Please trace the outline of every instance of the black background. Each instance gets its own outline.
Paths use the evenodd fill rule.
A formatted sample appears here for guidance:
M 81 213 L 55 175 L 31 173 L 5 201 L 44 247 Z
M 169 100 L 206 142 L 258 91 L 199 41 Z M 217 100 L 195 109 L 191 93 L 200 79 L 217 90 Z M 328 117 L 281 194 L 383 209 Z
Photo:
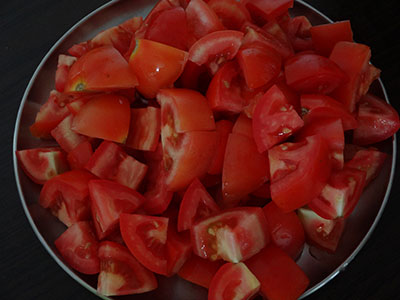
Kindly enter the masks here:
M 25 216 L 17 193 L 12 166 L 12 139 L 17 111 L 24 91 L 32 74 L 44 56 L 55 42 L 73 25 L 90 12 L 107 2 L 103 0 L 33 0 L 0 1 L 0 89 L 1 135 L 3 145 L 0 149 L 0 169 L 1 187 L 0 214 L 0 299 L 99 299 L 82 287 L 66 274 L 48 254 L 34 234 Z M 307 299 L 400 299 L 399 289 L 400 285 L 400 206 L 399 197 L 400 175 L 397 171 L 390 198 L 383 215 L 371 238 L 347 269 Z M 400 66 L 399 62 L 400 48 L 400 5 L 397 0 L 327 0 L 323 1 L 309 0 L 307 2 L 323 12 L 333 20 L 350 19 L 356 41 L 370 45 L 373 54 L 372 63 L 383 71 L 381 77 L 394 107 L 400 111 Z

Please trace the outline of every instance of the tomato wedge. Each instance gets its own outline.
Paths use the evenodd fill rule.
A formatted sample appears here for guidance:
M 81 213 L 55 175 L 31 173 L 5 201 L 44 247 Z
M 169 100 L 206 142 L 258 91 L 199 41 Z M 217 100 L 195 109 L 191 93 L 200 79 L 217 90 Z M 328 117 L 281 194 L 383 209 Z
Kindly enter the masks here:
M 215 12 L 221 21 L 224 26 L 228 29 L 236 30 L 240 30 L 244 22 L 251 20 L 251 16 L 245 7 L 242 3 L 234 0 L 212 0 L 208 2 L 208 6 Z
M 69 152 L 77 146 L 83 142 L 88 140 L 88 138 L 84 136 L 73 131 L 71 127 L 72 127 L 74 117 L 73 115 L 69 115 L 63 119 L 51 132 L 52 136 L 64 151 Z
M 55 80 L 55 86 L 57 91 L 62 92 L 64 91 L 67 82 L 69 70 L 72 65 L 77 61 L 76 57 L 60 54 L 58 58 L 57 71 L 56 69 Z
M 217 142 L 216 150 L 212 161 L 209 168 L 208 173 L 214 175 L 222 173 L 224 158 L 226 146 L 229 134 L 231 133 L 233 127 L 233 123 L 227 120 L 221 120 L 216 123 L 216 129 L 218 137 Z
M 264 22 L 272 20 L 280 16 L 285 14 L 289 8 L 293 7 L 293 0 L 246 0 L 242 2 L 244 2 L 247 8 L 255 20 Z

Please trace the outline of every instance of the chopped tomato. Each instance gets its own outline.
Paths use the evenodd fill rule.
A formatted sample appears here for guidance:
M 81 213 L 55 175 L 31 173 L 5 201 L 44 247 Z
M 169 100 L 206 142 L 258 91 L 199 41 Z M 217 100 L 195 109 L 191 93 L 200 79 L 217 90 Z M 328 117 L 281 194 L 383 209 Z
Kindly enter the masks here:
M 304 230 L 302 224 L 300 220 L 295 212 L 285 213 L 272 201 L 262 208 L 267 220 L 271 241 L 278 247 L 283 250 L 287 254 L 295 261 L 300 255 L 303 249 L 305 241 L 305 235 Z
M 381 99 L 372 95 L 368 94 L 360 100 L 356 118 L 359 125 L 354 131 L 353 138 L 353 143 L 359 145 L 367 145 L 379 142 L 387 139 L 394 135 L 400 129 L 400 122 L 398 113 L 392 106 Z
M 157 288 L 157 280 L 152 272 L 151 272 L 141 265 L 132 255 L 126 247 L 117 243 L 109 241 L 100 242 L 98 254 L 100 261 L 100 273 L 98 277 L 97 291 L 103 295 L 108 296 L 113 296 L 135 294 L 148 292 Z
M 92 98 L 84 105 L 74 118 L 71 129 L 76 132 L 91 137 L 100 138 L 111 141 L 124 143 L 128 135 L 130 120 L 130 116 L 129 101 L 124 97 L 111 94 L 103 94 Z
M 129 65 L 138 78 L 139 84 L 136 89 L 146 98 L 155 98 L 160 88 L 168 88 L 177 80 L 183 71 L 187 60 L 188 53 L 184 51 L 167 45 L 152 41 L 143 39 L 138 39 L 136 42 L 136 46 L 129 58 Z
M 177 88 L 178 87 L 195 90 L 200 92 L 205 95 L 205 91 L 207 91 L 211 78 L 207 69 L 206 65 L 202 65 L 200 66 L 193 62 L 188 60 L 186 64 L 183 72 L 180 77 L 176 83 Z
M 233 127 L 233 123 L 227 120 L 221 120 L 217 122 L 216 121 L 217 143 L 216 150 L 208 172 L 208 174 L 221 174 L 222 172 L 225 153 L 226 146 L 229 134 L 231 133 Z
M 273 146 L 285 140 L 301 128 L 304 124 L 304 122 L 294 109 L 278 86 L 274 85 L 260 98 L 254 110 L 252 123 L 253 129 L 253 135 L 259 152 L 262 153 L 269 149 Z
M 110 179 L 114 180 L 119 183 L 128 187 L 135 190 L 137 189 L 144 178 L 148 168 L 148 166 L 140 162 L 133 157 L 128 155 L 126 155 L 121 161 L 118 166 L 115 173 Z
M 269 21 L 275 19 L 280 16 L 286 14 L 289 8 L 293 7 L 293 0 L 246 0 L 242 2 L 244 2 L 247 8 L 256 22 L 261 20 L 263 22 Z
M 218 206 L 210 195 L 198 179 L 196 177 L 187 189 L 181 202 L 179 211 L 178 220 L 178 231 L 182 231 L 190 229 L 195 222 L 210 215 L 219 211 L 220 210 Z
M 166 251 L 167 253 L 167 276 L 171 276 L 176 274 L 190 257 L 192 253 L 192 247 L 189 232 L 178 233 L 175 228 L 176 228 L 176 224 L 174 222 L 173 224 L 169 223 L 167 235 Z M 170 220 L 171 223 L 171 217 Z
M 145 202 L 145 198 L 140 194 L 134 190 L 118 183 L 107 180 L 91 180 L 88 185 L 90 194 L 92 215 L 98 238 L 102 239 L 119 227 L 119 217 L 121 213 L 133 213 L 141 204 Z
M 270 165 L 271 187 L 271 196 L 276 205 L 285 212 L 288 212 L 303 206 L 319 195 L 329 178 L 331 173 L 331 163 L 329 155 L 329 149 L 323 139 L 318 135 L 306 137 L 306 141 L 298 143 L 285 143 L 271 148 L 268 152 Z
M 140 263 L 148 269 L 158 274 L 167 275 L 167 263 L 166 248 L 168 224 L 168 218 L 149 216 L 134 214 L 128 214 L 122 213 L 120 216 L 120 228 L 123 239 L 130 251 Z
M 74 116 L 70 114 L 63 119 L 51 132 L 52 136 L 64 151 L 69 152 L 83 142 L 88 140 L 88 138 L 84 136 L 73 131 L 71 127 L 72 127 Z
M 314 49 L 313 42 L 310 31 L 312 27 L 310 22 L 306 16 L 297 16 L 293 18 L 289 18 L 288 23 L 286 28 L 288 36 L 294 50 L 298 52 L 299 51 L 305 51 Z
M 56 176 L 46 182 L 40 192 L 39 203 L 42 207 L 47 208 L 62 222 L 66 225 L 69 226 L 80 221 L 89 220 L 90 218 L 90 207 L 88 182 L 96 177 L 90 173 L 82 170 L 72 170 Z
M 212 0 L 208 2 L 208 6 L 215 12 L 221 21 L 224 26 L 228 29 L 236 30 L 240 30 L 244 22 L 251 20 L 251 16 L 243 4 L 243 3 L 233 0 Z
M 74 224 L 56 239 L 54 243 L 57 249 L 68 264 L 69 266 L 78 271 L 85 274 L 97 274 L 100 270 L 100 262 L 98 256 L 98 242 L 89 223 L 81 221 Z
M 90 158 L 93 154 L 93 150 L 92 146 L 89 141 L 84 141 L 71 150 L 68 154 L 67 157 L 68 162 L 71 169 L 84 169 Z
M 251 139 L 253 140 L 253 130 L 252 119 L 251 119 L 246 116 L 247 115 L 242 113 L 239 116 L 236 120 L 234 125 L 232 129 L 232 133 L 236 134 L 240 134 L 246 136 Z
M 329 94 L 342 84 L 347 81 L 346 74 L 331 60 L 325 57 L 314 54 L 305 53 L 303 54 L 298 54 L 285 62 L 285 73 L 286 83 L 292 88 L 298 92 L 303 94 L 308 93 L 312 93 Z
M 255 142 L 250 138 L 241 134 L 233 133 L 229 135 L 225 152 L 224 162 L 222 176 L 222 185 L 223 201 L 222 206 L 227 207 L 233 207 L 237 205 L 243 197 L 259 188 L 269 177 L 269 171 L 268 158 L 258 152 Z
M 257 207 L 241 207 L 222 211 L 198 222 L 191 227 L 191 234 L 193 249 L 194 253 L 199 256 L 214 261 L 218 259 L 236 263 L 247 259 L 259 252 L 265 245 L 269 243 L 269 235 L 265 216 L 261 208 Z
M 209 286 L 208 299 L 211 300 L 220 300 L 231 299 L 244 300 L 249 299 L 256 295 L 260 288 L 260 283 L 251 271 L 247 267 L 245 264 L 240 262 L 236 264 L 230 263 L 224 264 L 217 272 L 214 276 Z
M 260 290 L 262 294 L 270 300 L 291 299 L 296 299 L 301 296 L 308 286 L 310 281 L 307 276 L 289 255 L 288 255 L 282 250 L 274 245 L 269 245 L 257 254 L 245 262 L 246 265 L 259 281 L 261 285 Z
M 56 89 L 59 93 L 64 91 L 67 80 L 70 67 L 77 61 L 76 57 L 60 54 L 58 58 L 57 71 L 56 69 L 55 80 L 55 85 Z
M 69 169 L 67 161 L 64 152 L 59 148 L 33 148 L 35 149 L 17 150 L 16 155 L 25 174 L 33 181 L 38 184 L 43 184 L 52 178 L 60 174 L 65 172 Z

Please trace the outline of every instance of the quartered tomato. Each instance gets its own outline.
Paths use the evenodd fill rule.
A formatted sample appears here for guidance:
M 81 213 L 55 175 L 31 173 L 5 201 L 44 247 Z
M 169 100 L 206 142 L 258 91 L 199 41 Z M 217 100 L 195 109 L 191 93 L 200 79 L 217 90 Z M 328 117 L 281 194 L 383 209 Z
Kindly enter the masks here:
M 89 141 L 84 141 L 69 152 L 67 156 L 67 159 L 71 169 L 83 169 L 90 159 L 90 158 L 93 154 L 93 150 L 92 146 Z
M 52 136 L 64 151 L 69 152 L 80 144 L 89 139 L 81 134 L 75 132 L 72 128 L 74 117 L 73 115 L 69 115 L 63 119 L 51 132 Z

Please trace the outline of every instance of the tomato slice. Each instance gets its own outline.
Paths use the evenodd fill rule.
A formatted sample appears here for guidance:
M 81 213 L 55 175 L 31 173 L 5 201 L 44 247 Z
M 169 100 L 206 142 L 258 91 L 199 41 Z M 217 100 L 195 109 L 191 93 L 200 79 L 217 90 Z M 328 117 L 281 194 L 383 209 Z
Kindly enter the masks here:
M 247 267 L 244 263 L 239 263 L 235 264 L 231 263 L 226 263 L 220 268 L 214 276 L 210 284 L 208 296 L 208 300 L 216 300 L 235 299 L 242 300 L 249 299 L 256 295 L 260 288 L 260 283 L 251 271 Z
M 233 133 L 229 135 L 225 152 L 222 176 L 223 207 L 233 207 L 237 205 L 243 197 L 260 187 L 269 177 L 269 171 L 268 158 L 258 152 L 255 142 L 250 138 L 241 134 Z
M 310 93 L 329 94 L 337 88 L 347 80 L 346 74 L 342 70 L 341 68 L 328 58 L 314 54 L 306 53 L 302 54 L 299 54 L 287 60 L 284 67 L 285 73 L 286 83 L 297 92 L 305 94 L 306 93 Z
M 258 102 L 254 110 L 252 123 L 253 127 L 253 132 L 258 151 L 261 153 L 269 149 L 273 146 L 285 140 L 290 136 L 301 128 L 304 124 L 304 122 L 294 109 L 278 86 L 274 85 L 264 94 Z
M 302 222 L 306 235 L 306 239 L 308 243 L 327 252 L 334 253 L 337 248 L 340 241 L 341 236 L 344 230 L 345 222 L 343 218 L 339 218 L 334 220 L 325 219 L 321 217 L 312 210 L 308 208 L 300 208 L 297 212 L 299 217 Z
M 191 234 L 193 249 L 194 253 L 199 256 L 214 261 L 218 259 L 222 259 L 231 262 L 237 263 L 252 256 L 261 250 L 269 241 L 269 235 L 265 216 L 261 208 L 257 207 L 241 207 L 222 211 L 198 222 L 191 227 Z
M 226 146 L 229 134 L 231 133 L 233 127 L 233 123 L 227 120 L 221 120 L 216 123 L 216 131 L 218 136 L 216 150 L 212 161 L 209 168 L 208 173 L 214 175 L 222 173 L 224 158 Z
M 261 20 L 264 22 L 272 20 L 278 17 L 287 13 L 289 8 L 293 7 L 293 0 L 245 0 L 244 2 L 247 8 L 256 22 Z
M 98 242 L 89 223 L 81 221 L 74 224 L 70 227 L 54 241 L 55 246 L 69 266 L 78 271 L 85 274 L 97 274 L 100 270 L 100 264 L 98 256 Z
M 129 101 L 124 97 L 111 94 L 103 94 L 92 98 L 84 105 L 74 118 L 71 129 L 76 132 L 88 136 L 123 143 L 126 139 L 128 135 L 130 120 L 130 116 Z
M 166 245 L 167 259 L 167 276 L 171 276 L 176 274 L 181 268 L 187 260 L 188 260 L 192 253 L 192 247 L 189 232 L 178 233 L 175 228 L 176 228 L 175 224 L 172 225 L 168 226 L 167 241 Z
M 251 16 L 245 7 L 242 3 L 234 0 L 212 0 L 208 2 L 208 6 L 215 12 L 221 21 L 224 26 L 228 29 L 236 30 L 240 30 L 244 22 L 251 20 Z
M 167 240 L 168 218 L 149 216 L 134 214 L 128 214 L 122 213 L 120 216 L 120 228 L 123 239 L 130 251 L 140 263 L 148 269 L 158 274 L 167 275 L 167 267 L 166 244 Z
M 314 47 L 318 52 L 327 57 L 329 56 L 336 43 L 342 41 L 353 42 L 353 33 L 351 27 L 350 20 L 344 21 L 320 25 L 311 27 L 310 31 Z
M 129 65 L 138 78 L 139 84 L 136 89 L 145 97 L 150 99 L 155 97 L 160 89 L 172 86 L 182 73 L 184 69 L 188 56 L 187 52 L 167 45 L 152 41 L 143 39 L 136 39 L 136 46 L 129 58 Z
M 77 61 L 76 57 L 60 54 L 58 58 L 57 71 L 56 69 L 55 80 L 55 86 L 57 91 L 59 92 L 63 92 L 65 88 L 67 81 L 69 70 L 72 65 Z
M 182 231 L 190 229 L 195 222 L 210 215 L 219 211 L 220 210 L 218 206 L 199 180 L 196 177 L 187 189 L 181 202 L 179 211 L 178 220 L 178 231 Z
M 100 261 L 100 273 L 98 277 L 97 291 L 104 296 L 113 296 L 135 294 L 148 292 L 157 288 L 157 280 L 152 272 L 143 267 L 132 255 L 126 247 L 117 243 L 109 241 L 100 242 L 98 253 Z
M 264 206 L 263 210 L 267 220 L 271 240 L 275 245 L 281 249 L 287 254 L 295 261 L 301 254 L 304 247 L 305 239 L 305 235 L 304 230 L 302 224 L 300 220 L 295 212 L 284 213 L 279 208 L 272 200 L 271 202 Z
M 67 156 L 67 159 L 71 169 L 84 169 L 86 164 L 88 163 L 90 159 L 93 154 L 93 151 L 92 146 L 89 141 L 84 141 L 69 152 Z
M 135 190 L 137 189 L 144 178 L 148 168 L 148 166 L 140 162 L 133 157 L 128 155 L 126 155 L 119 164 L 115 174 L 110 178 L 110 176 L 107 178 L 111 179 L 123 185 Z
M 133 88 L 138 85 L 138 80 L 135 75 L 131 70 L 127 62 L 119 52 L 113 46 L 103 46 L 89 51 L 77 60 L 71 67 L 68 74 L 68 79 L 65 88 L 66 92 L 99 91 L 106 91 L 120 89 Z
M 306 137 L 306 141 L 298 143 L 285 143 L 271 148 L 268 152 L 270 165 L 271 187 L 271 196 L 276 205 L 285 212 L 288 212 L 303 206 L 319 195 L 329 178 L 331 173 L 331 161 L 329 155 L 329 149 L 323 139 L 318 135 Z
M 268 245 L 257 254 L 245 262 L 246 265 L 259 281 L 261 285 L 260 290 L 262 294 L 271 300 L 288 299 L 296 299 L 300 297 L 306 289 L 309 284 L 309 280 L 307 276 L 295 262 L 295 261 L 282 250 L 274 245 Z
M 253 130 L 252 119 L 251 119 L 246 116 L 247 115 L 243 113 L 239 115 L 239 116 L 236 120 L 234 125 L 232 129 L 232 133 L 236 134 L 240 134 L 246 136 L 251 139 L 253 139 Z
M 212 279 L 223 263 L 222 261 L 212 261 L 198 257 L 197 255 L 192 255 L 185 263 L 182 267 L 178 272 L 178 275 L 182 278 L 188 281 L 208 289 L 210 285 Z
M 25 174 L 34 182 L 38 184 L 43 184 L 52 178 L 60 174 L 65 172 L 69 169 L 67 161 L 64 152 L 59 148 L 33 148 L 35 149 L 17 150 L 16 155 Z
M 72 127 L 74 116 L 70 114 L 63 119 L 51 132 L 52 136 L 64 151 L 69 152 L 77 146 L 83 142 L 88 140 L 88 138 L 73 131 L 71 127 Z
M 312 119 L 335 118 L 340 118 L 342 122 L 343 128 L 344 131 L 357 128 L 359 124 L 352 114 L 348 112 L 342 104 L 334 99 L 328 96 L 315 94 L 313 95 L 309 95 L 301 95 L 301 105 L 303 114 L 303 118 L 306 123 L 312 122 Z
M 39 203 L 42 207 L 47 208 L 62 222 L 69 227 L 74 223 L 90 219 L 90 209 L 88 183 L 91 179 L 95 179 L 96 177 L 87 171 L 79 170 L 72 170 L 56 176 L 46 182 L 40 192 Z
M 354 130 L 353 139 L 353 143 L 357 145 L 366 145 L 376 143 L 387 139 L 393 136 L 400 128 L 400 122 L 398 113 L 392 106 L 381 99 L 370 94 L 368 94 L 360 100 L 357 113 L 357 119 L 359 126 Z
M 119 217 L 121 213 L 133 213 L 141 204 L 145 202 L 145 198 L 140 194 L 134 190 L 131 189 L 118 183 L 107 180 L 91 180 L 88 185 L 90 194 L 92 215 L 98 238 L 102 239 L 119 227 Z

